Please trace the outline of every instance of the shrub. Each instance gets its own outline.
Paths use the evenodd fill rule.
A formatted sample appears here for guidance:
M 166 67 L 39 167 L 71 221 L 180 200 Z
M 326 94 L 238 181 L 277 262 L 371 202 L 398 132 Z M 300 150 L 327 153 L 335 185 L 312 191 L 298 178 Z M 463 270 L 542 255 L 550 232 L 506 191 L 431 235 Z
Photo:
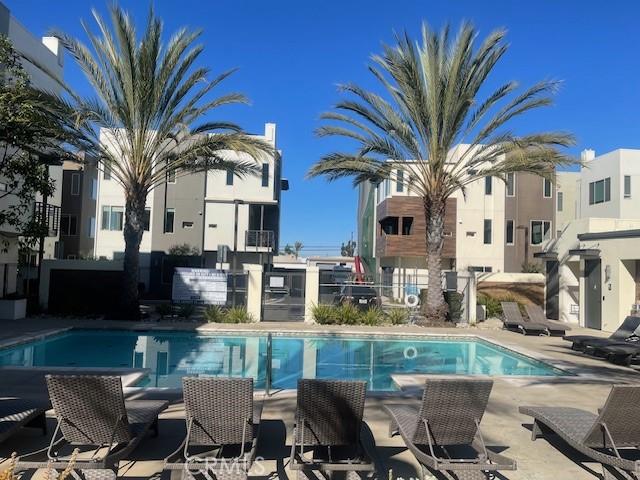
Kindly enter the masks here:
M 319 324 L 332 324 L 336 323 L 338 314 L 337 311 L 339 307 L 331 305 L 323 304 L 319 304 L 317 305 L 313 305 L 312 311 L 312 315 L 315 322 Z
M 179 306 L 178 314 L 179 316 L 188 319 L 194 314 L 196 309 L 195 305 L 191 304 L 183 304 Z
M 448 306 L 447 320 L 456 323 L 460 322 L 462 316 L 463 310 L 463 301 L 464 295 L 456 291 L 445 291 L 444 294 L 445 300 Z
M 169 303 L 160 303 L 162 304 L 158 304 L 155 308 L 156 313 L 158 313 L 163 320 L 166 316 L 171 316 L 173 313 L 173 306 Z
M 405 308 L 394 308 L 387 311 L 385 316 L 386 316 L 387 321 L 393 325 L 399 325 L 408 323 L 409 317 L 409 311 Z
M 250 323 L 254 321 L 253 316 L 247 311 L 245 307 L 233 307 L 228 309 L 225 313 L 224 318 L 224 323 Z
M 211 305 L 207 306 L 204 312 L 204 317 L 206 321 L 213 323 L 224 323 L 226 314 L 225 309 L 218 305 Z
M 477 299 L 477 304 L 486 306 L 486 318 L 501 318 L 503 313 L 501 302 L 510 302 L 517 303 L 522 313 L 524 313 L 524 306 L 519 302 L 515 296 L 508 294 L 496 297 L 493 297 L 484 293 L 479 293 Z
M 366 310 L 359 313 L 359 323 L 372 326 L 381 324 L 384 319 L 384 312 L 378 307 L 371 307 Z
M 167 253 L 170 255 L 183 256 L 197 256 L 201 254 L 198 248 L 192 246 L 187 243 L 184 243 L 179 245 L 174 245 L 169 248 Z
M 337 323 L 344 325 L 354 325 L 358 324 L 360 319 L 361 313 L 359 309 L 355 306 L 349 303 L 345 303 L 336 308 L 337 318 Z

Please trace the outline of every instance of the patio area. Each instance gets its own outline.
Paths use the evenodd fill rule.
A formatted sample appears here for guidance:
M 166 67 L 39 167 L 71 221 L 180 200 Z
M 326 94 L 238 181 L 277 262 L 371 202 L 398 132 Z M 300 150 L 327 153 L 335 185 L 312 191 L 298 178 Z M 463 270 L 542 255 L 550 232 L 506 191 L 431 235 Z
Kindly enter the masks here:
M 425 329 L 413 326 L 401 327 L 330 327 L 317 325 L 265 323 L 248 325 L 220 325 L 167 322 L 163 323 L 141 323 L 47 319 L 43 318 L 5 324 L 0 332 L 0 342 L 7 343 L 39 335 L 54 328 L 79 327 L 107 328 L 158 329 L 241 330 L 339 332 L 474 335 L 568 370 L 575 375 L 566 377 L 496 378 L 486 414 L 482 421 L 482 432 L 487 444 L 507 456 L 518 460 L 518 471 L 503 472 L 502 478 L 530 480 L 556 478 L 587 479 L 600 478 L 602 471 L 598 463 L 581 463 L 583 458 L 560 441 L 543 439 L 531 442 L 530 419 L 518 413 L 518 406 L 526 405 L 573 406 L 595 412 L 604 402 L 612 383 L 628 384 L 638 382 L 637 369 L 618 366 L 572 351 L 562 338 L 525 336 L 490 327 L 462 329 Z M 266 398 L 257 456 L 264 458 L 254 465 L 251 477 L 257 479 L 296 478 L 287 467 L 295 405 L 295 391 L 279 391 Z M 185 434 L 184 409 L 180 396 L 174 393 L 125 389 L 128 398 L 167 398 L 172 404 L 160 417 L 160 436 L 146 438 L 128 461 L 120 463 L 120 475 L 125 478 L 159 478 L 162 468 L 162 459 L 178 447 Z M 365 419 L 372 432 L 380 478 L 388 478 L 388 471 L 393 470 L 393 478 L 417 478 L 417 464 L 399 437 L 388 438 L 388 416 L 383 409 L 384 403 L 401 402 L 418 402 L 418 394 L 411 390 L 390 394 L 368 394 L 365 411 Z M 0 370 L 0 379 L 4 396 L 46 397 L 42 371 L 7 367 Z M 21 452 L 32 451 L 46 446 L 49 441 L 38 432 L 24 430 L 0 445 L 0 456 L 6 458 L 14 451 Z M 574 328 L 573 333 L 606 336 L 601 332 Z M 48 420 L 53 431 L 54 421 L 50 410 Z

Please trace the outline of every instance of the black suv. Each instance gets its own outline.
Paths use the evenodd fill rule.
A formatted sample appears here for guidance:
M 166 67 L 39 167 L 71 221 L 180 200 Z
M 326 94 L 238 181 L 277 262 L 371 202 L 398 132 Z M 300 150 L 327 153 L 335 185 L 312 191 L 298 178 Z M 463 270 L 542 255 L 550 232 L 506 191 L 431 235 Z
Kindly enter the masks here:
M 375 307 L 380 306 L 380 301 L 375 289 L 373 287 L 365 285 L 343 285 L 337 298 L 337 303 L 340 304 L 350 303 L 356 306 L 363 308 Z

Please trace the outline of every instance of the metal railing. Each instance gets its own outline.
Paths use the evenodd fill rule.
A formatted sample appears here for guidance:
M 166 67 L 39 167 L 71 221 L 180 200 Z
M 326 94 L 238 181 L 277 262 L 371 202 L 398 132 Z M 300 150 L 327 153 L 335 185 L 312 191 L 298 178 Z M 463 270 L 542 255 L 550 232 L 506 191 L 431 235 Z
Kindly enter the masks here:
M 47 230 L 47 236 L 54 237 L 58 235 L 60 220 L 60 206 L 53 205 L 40 202 L 34 202 L 33 218 L 35 222 L 43 227 Z
M 270 332 L 267 337 L 267 358 L 265 380 L 265 392 L 267 396 L 271 395 L 272 371 L 272 358 L 273 354 L 272 349 L 272 335 Z
M 247 230 L 245 233 L 245 247 L 256 247 L 273 248 L 275 245 L 275 236 L 274 231 L 268 230 Z

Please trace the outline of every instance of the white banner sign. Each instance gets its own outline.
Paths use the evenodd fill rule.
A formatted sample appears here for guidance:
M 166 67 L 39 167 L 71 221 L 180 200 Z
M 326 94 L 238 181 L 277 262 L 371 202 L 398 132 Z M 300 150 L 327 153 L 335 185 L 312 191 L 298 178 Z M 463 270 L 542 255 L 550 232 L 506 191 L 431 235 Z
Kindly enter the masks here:
M 225 305 L 227 298 L 227 273 L 221 270 L 214 269 L 196 268 L 176 267 L 173 275 L 172 294 L 172 301 L 176 303 L 186 303 L 216 305 Z

